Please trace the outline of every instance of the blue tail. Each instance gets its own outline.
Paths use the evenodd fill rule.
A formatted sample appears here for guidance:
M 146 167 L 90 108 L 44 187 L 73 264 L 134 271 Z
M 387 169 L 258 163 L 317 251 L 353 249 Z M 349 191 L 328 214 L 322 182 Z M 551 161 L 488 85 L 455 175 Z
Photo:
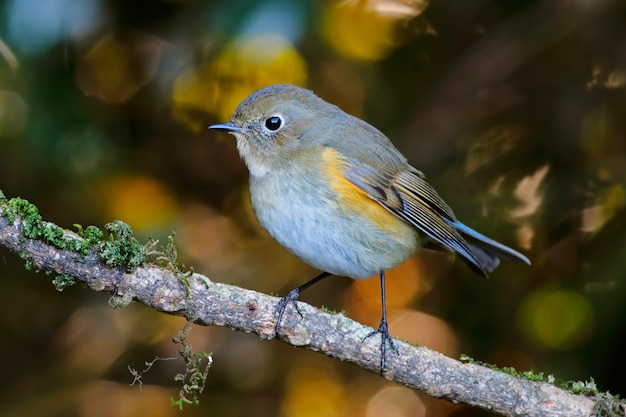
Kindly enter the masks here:
M 524 263 L 530 265 L 530 261 L 527 257 L 516 251 L 480 233 L 458 221 L 452 221 L 448 220 L 448 223 L 455 228 L 469 244 L 472 258 L 467 257 L 463 257 L 465 262 L 471 267 L 484 275 L 488 272 L 493 271 L 498 265 L 501 259 L 504 260 Z

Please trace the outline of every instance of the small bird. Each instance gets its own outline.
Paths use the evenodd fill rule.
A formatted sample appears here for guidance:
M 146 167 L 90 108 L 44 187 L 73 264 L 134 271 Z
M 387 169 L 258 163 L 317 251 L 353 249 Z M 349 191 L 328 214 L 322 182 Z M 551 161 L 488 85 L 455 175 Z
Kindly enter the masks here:
M 385 371 L 387 344 L 397 352 L 388 330 L 385 296 L 385 271 L 401 263 L 419 249 L 446 249 L 458 255 L 473 271 L 483 276 L 495 269 L 501 260 L 531 263 L 524 255 L 477 232 L 457 220 L 452 210 L 426 181 L 424 174 L 412 166 L 383 133 L 364 121 L 345 112 L 315 95 L 312 91 L 291 85 L 273 85 L 256 91 L 239 104 L 229 123 L 211 125 L 210 129 L 228 132 L 235 136 L 238 150 L 250 171 L 250 193 L 253 209 L 262 227 L 280 243 L 305 262 L 324 272 L 282 297 L 276 308 L 277 320 L 275 330 L 278 336 L 283 315 L 290 302 L 302 317 L 296 301 L 301 291 L 331 275 L 346 276 L 355 279 L 363 279 L 376 274 L 381 278 L 382 317 L 378 329 L 371 332 L 363 340 L 375 334 L 381 334 L 380 375 Z

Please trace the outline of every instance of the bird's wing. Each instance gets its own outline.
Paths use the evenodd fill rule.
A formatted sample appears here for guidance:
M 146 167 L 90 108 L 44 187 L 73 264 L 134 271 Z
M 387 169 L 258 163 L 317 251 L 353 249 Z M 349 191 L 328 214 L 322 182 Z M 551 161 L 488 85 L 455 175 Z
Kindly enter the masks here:
M 349 168 L 345 174 L 349 181 L 366 192 L 370 198 L 376 201 L 395 215 L 409 223 L 433 241 L 459 255 L 473 270 L 482 275 L 486 275 L 486 270 L 494 269 L 477 259 L 469 243 L 464 239 L 454 226 L 456 219 L 451 209 L 425 180 L 421 172 L 413 168 L 394 173 L 384 172 L 364 163 L 354 160 L 349 160 L 346 164 Z

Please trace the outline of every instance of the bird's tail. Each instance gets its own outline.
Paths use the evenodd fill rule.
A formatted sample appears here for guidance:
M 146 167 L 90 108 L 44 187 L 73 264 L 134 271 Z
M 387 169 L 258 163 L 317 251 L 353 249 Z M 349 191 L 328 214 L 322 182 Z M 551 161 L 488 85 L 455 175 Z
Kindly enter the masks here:
M 464 260 L 470 267 L 483 275 L 494 270 L 498 265 L 500 260 L 504 260 L 523 263 L 530 265 L 530 261 L 527 257 L 516 251 L 474 230 L 458 221 L 448 222 L 456 229 L 467 242 L 474 259 L 462 255 Z

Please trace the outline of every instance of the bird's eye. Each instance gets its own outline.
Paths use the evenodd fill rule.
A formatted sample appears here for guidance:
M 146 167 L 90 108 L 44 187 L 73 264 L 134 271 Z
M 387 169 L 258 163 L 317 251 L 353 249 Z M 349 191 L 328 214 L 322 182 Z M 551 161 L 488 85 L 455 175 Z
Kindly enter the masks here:
M 282 123 L 282 119 L 277 116 L 273 116 L 265 120 L 265 127 L 270 130 L 272 131 L 276 131 L 277 130 L 281 127 Z

